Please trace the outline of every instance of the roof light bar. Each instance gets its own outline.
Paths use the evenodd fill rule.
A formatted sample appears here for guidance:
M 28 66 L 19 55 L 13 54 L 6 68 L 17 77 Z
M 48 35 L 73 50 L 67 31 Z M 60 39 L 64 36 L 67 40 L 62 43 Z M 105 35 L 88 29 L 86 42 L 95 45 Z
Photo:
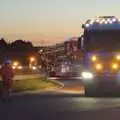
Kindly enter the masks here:
M 120 19 L 118 19 L 114 17 L 100 17 L 94 20 L 88 20 L 85 25 L 85 27 L 89 27 L 94 24 L 111 24 L 116 23 L 120 24 Z

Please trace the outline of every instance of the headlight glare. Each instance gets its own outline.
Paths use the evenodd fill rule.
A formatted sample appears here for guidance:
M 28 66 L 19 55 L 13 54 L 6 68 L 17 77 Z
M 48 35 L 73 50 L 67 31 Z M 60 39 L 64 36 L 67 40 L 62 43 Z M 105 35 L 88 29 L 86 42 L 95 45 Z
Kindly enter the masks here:
M 120 60 L 120 55 L 117 55 L 116 58 L 118 60 Z
M 94 63 L 97 59 L 97 56 L 95 55 L 94 54 L 91 58 L 91 59 Z
M 94 76 L 93 75 L 91 72 L 82 72 L 81 76 L 83 77 L 81 78 L 88 79 L 93 79 Z
M 103 67 L 101 63 L 97 63 L 95 66 L 96 69 L 99 70 L 103 69 Z
M 113 63 L 112 65 L 112 69 L 116 70 L 120 67 L 119 66 L 117 63 Z

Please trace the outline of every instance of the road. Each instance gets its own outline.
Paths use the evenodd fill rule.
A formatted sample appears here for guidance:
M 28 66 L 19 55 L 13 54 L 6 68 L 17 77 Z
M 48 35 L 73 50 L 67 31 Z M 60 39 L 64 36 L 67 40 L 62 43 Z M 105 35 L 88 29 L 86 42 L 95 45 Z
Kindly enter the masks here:
M 120 98 L 91 98 L 70 96 L 62 95 L 37 95 L 19 95 L 17 96 L 13 96 L 13 99 L 11 103 L 3 104 L 4 103 L 0 102 L 0 119 L 3 120 L 41 120 L 66 120 L 114 120 L 118 120 L 118 119 L 120 115 L 120 109 L 118 109 L 120 106 Z
M 64 87 L 55 91 L 51 91 L 46 93 L 38 94 L 20 94 L 16 96 L 16 95 L 11 98 L 13 98 L 12 102 L 5 104 L 3 104 L 0 100 L 0 119 L 3 120 L 41 120 L 49 120 L 47 119 L 54 120 L 114 120 L 118 120 L 118 119 L 120 115 L 120 98 L 95 98 L 83 97 L 80 95 L 84 95 L 84 88 L 80 80 L 61 80 L 61 81 L 64 85 Z M 19 76 L 17 79 L 22 77 L 23 79 L 23 76 Z M 32 77 L 36 77 L 36 75 L 32 75 Z M 27 77 L 29 76 L 24 76 Z
M 81 97 L 80 94 L 80 90 L 83 89 L 81 82 L 79 80 L 73 81 L 64 80 L 62 81 L 64 84 L 64 88 L 56 91 L 58 92 L 53 92 L 45 94 L 27 94 L 21 95 L 23 94 L 19 94 L 16 96 L 12 96 L 13 100 L 9 103 L 4 104 L 0 100 L 0 119 L 3 120 L 41 120 L 68 120 L 113 120 L 118 120 L 118 119 L 120 115 L 120 98 L 97 98 Z M 55 93 L 57 94 L 52 94 Z
M 69 94 L 75 94 L 84 95 L 85 91 L 84 92 L 84 88 L 81 82 L 81 80 L 75 79 L 71 80 L 58 80 L 64 84 L 64 87 L 63 88 L 56 91 L 56 93 L 60 93 Z

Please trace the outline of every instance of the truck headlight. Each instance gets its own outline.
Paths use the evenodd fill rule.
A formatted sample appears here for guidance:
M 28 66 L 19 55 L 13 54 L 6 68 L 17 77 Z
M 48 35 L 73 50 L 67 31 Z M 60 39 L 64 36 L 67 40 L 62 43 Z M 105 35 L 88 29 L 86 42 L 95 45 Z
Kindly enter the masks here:
M 102 70 L 103 69 L 103 65 L 100 63 L 99 63 L 95 64 L 96 71 L 97 70 Z
M 120 55 L 116 55 L 116 59 L 120 61 Z
M 93 79 L 94 76 L 93 73 L 89 72 L 82 72 L 81 75 L 83 79 Z
M 97 60 L 97 56 L 95 55 L 94 54 L 91 58 L 92 62 L 98 61 Z
M 119 66 L 117 63 L 113 63 L 112 65 L 112 69 L 117 70 L 118 70 Z

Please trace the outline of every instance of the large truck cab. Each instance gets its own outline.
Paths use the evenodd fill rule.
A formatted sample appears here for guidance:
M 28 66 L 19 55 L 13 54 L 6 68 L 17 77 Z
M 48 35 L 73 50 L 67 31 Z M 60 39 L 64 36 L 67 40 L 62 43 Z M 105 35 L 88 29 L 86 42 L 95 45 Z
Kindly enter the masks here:
M 83 60 L 84 68 L 85 68 L 81 75 L 85 88 L 86 95 L 87 94 L 95 92 L 101 92 L 102 89 L 104 93 L 105 92 L 109 90 L 107 89 L 111 90 L 111 88 L 116 89 L 118 90 L 119 85 L 118 84 L 120 80 L 120 20 L 113 16 L 102 16 L 104 17 L 99 17 L 93 20 L 87 20 L 85 24 L 82 26 L 84 31 L 81 41 L 81 46 L 84 53 Z M 117 86 L 117 88 L 115 88 L 112 85 L 115 84 L 115 87 Z M 111 84 L 112 87 L 109 88 L 110 84 Z M 102 87 L 105 86 L 104 88 Z

